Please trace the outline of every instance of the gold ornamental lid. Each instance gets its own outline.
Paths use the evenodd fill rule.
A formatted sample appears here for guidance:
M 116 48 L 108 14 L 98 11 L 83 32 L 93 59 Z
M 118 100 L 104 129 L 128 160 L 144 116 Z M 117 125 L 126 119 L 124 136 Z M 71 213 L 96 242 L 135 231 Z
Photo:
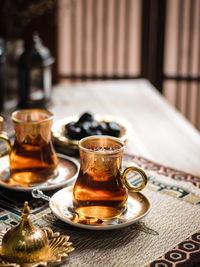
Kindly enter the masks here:
M 8 230 L 3 237 L 2 241 L 1 250 L 1 257 L 10 262 L 21 263 L 30 263 L 42 261 L 50 257 L 50 253 L 51 251 L 49 245 L 49 241 L 46 232 L 43 230 L 34 226 L 29 219 L 30 215 L 30 209 L 27 201 L 26 201 L 22 210 L 22 219 L 18 225 Z

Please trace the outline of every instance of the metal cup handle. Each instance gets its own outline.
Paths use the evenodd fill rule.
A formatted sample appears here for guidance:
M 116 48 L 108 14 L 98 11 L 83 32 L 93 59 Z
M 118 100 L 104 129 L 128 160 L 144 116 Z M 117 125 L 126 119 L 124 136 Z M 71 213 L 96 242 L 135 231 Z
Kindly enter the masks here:
M 7 145 L 7 147 L 6 151 L 5 151 L 2 153 L 0 153 L 0 158 L 1 158 L 5 156 L 10 154 L 11 150 L 11 143 L 8 136 L 6 132 L 3 131 L 3 129 L 4 121 L 2 117 L 0 117 L 0 140 L 4 141 Z
M 127 167 L 123 172 L 121 175 L 121 177 L 122 185 L 126 187 L 130 192 L 136 192 L 140 191 L 146 186 L 147 182 L 147 176 L 145 172 L 141 169 L 137 167 L 131 166 L 132 167 Z M 130 184 L 127 179 L 127 176 L 129 172 L 130 172 L 133 171 L 137 172 L 141 175 L 142 179 L 142 184 L 137 187 L 135 187 L 131 185 Z

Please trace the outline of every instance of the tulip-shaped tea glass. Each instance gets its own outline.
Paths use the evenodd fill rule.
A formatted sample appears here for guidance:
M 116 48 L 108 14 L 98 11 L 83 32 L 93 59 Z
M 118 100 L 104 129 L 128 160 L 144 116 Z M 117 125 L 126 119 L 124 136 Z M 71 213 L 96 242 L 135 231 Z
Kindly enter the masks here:
M 73 203 L 75 211 L 81 216 L 84 216 L 90 218 L 97 218 L 103 220 L 107 220 L 119 217 L 121 215 L 125 212 L 128 198 L 128 191 L 137 192 L 143 189 L 147 182 L 147 177 L 145 173 L 142 169 L 135 167 L 128 167 L 121 173 L 122 156 L 124 149 L 124 144 L 120 139 L 108 136 L 101 136 L 92 136 L 84 138 L 79 142 L 80 161 L 81 163 L 80 171 L 73 190 Z M 127 180 L 127 176 L 130 171 L 138 172 L 142 178 L 142 183 L 137 187 L 131 186 Z
M 58 161 L 57 156 L 52 143 L 51 136 L 51 127 L 53 119 L 53 114 L 46 110 L 40 109 L 28 109 L 26 110 L 15 111 L 12 115 L 12 120 L 14 125 L 15 135 L 15 140 L 13 146 L 11 146 L 8 138 L 5 132 L 0 132 L 0 140 L 7 142 L 8 147 L 7 151 L 0 156 L 1 157 L 5 155 L 5 154 L 9 154 L 9 159 L 11 178 L 18 183 L 28 185 L 28 184 L 41 183 L 55 177 L 57 173 L 57 169 Z

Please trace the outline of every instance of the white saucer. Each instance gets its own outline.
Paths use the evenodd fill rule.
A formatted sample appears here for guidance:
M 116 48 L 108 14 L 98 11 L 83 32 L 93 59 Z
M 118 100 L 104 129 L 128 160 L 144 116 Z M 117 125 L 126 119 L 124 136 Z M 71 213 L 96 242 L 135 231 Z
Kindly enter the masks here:
M 109 230 L 122 228 L 133 224 L 141 219 L 149 213 L 150 209 L 150 203 L 148 199 L 140 192 L 136 193 L 129 193 L 127 205 L 127 209 L 126 213 L 121 216 L 120 218 L 108 221 L 103 222 L 103 224 L 87 225 L 89 224 L 78 223 L 73 221 L 73 216 L 67 208 L 72 208 L 72 195 L 73 187 L 71 186 L 62 189 L 57 192 L 50 198 L 49 202 L 50 208 L 52 211 L 60 220 L 76 227 L 88 229 L 93 230 Z
M 44 191 L 52 190 L 66 186 L 74 182 L 77 177 L 79 169 L 79 165 L 80 165 L 78 161 L 72 158 L 62 154 L 57 154 L 59 162 L 58 165 L 58 174 L 55 178 L 44 183 L 31 185 L 26 187 L 15 182 L 10 178 L 9 163 L 9 157 L 7 156 L 0 158 L 0 186 L 11 190 L 18 191 L 30 192 L 31 191 L 35 188 L 39 188 Z

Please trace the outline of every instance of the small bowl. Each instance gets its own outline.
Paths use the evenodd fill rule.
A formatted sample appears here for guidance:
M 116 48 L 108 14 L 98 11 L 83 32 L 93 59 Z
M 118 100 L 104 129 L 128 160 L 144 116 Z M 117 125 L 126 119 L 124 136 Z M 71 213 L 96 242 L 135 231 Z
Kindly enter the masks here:
M 73 121 L 77 122 L 79 118 L 79 116 L 70 116 L 61 119 L 57 121 L 53 124 L 52 129 L 53 140 L 56 148 L 59 152 L 64 153 L 70 155 L 74 155 L 74 156 L 79 154 L 78 150 L 78 146 L 79 140 L 72 139 L 66 136 L 66 132 L 65 125 Z M 132 125 L 127 121 L 125 119 L 119 118 L 113 117 L 115 116 L 108 115 L 102 116 L 97 114 L 93 116 L 96 121 L 105 122 L 115 122 L 119 124 L 122 129 L 120 133 L 119 138 L 126 143 L 131 137 L 133 133 Z
M 21 213 L 21 220 L 18 225 L 14 226 L 7 231 L 3 232 L 0 231 L 0 266 L 3 267 L 9 266 L 20 267 L 28 267 L 45 266 L 49 263 L 61 262 L 63 257 L 67 257 L 70 252 L 74 250 L 71 242 L 68 242 L 69 236 L 60 235 L 60 232 L 55 233 L 49 228 L 40 228 L 33 225 L 30 219 L 30 215 L 31 211 L 27 201 L 25 201 L 24 206 Z
M 73 251 L 74 249 L 71 242 L 68 242 L 69 238 L 69 236 L 62 235 L 61 236 L 59 232 L 53 233 L 51 229 L 49 228 L 43 228 L 46 232 L 48 236 L 50 249 L 50 254 L 47 258 L 42 261 L 29 263 L 20 263 L 10 262 L 6 260 L 0 256 L 0 266 L 2 267 L 6 267 L 10 266 L 15 267 L 28 267 L 47 266 L 48 263 L 60 263 L 64 258 L 68 257 L 69 253 Z M 0 242 L 2 241 L 3 237 L 6 232 L 4 231 L 0 231 Z

